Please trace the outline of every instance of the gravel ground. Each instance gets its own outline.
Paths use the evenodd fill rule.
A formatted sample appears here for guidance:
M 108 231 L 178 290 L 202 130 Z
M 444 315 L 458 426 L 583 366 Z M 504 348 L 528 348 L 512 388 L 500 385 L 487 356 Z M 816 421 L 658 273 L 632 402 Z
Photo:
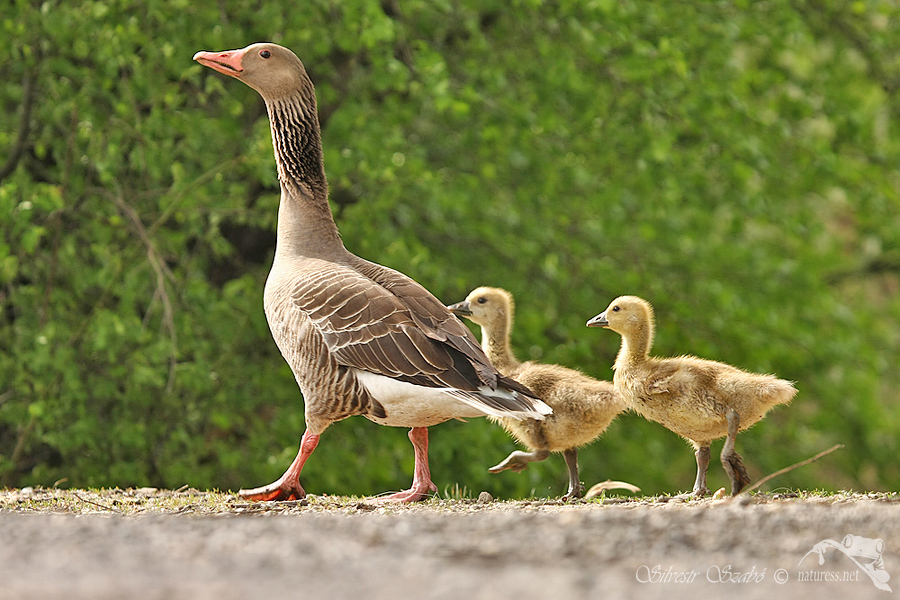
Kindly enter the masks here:
M 835 549 L 804 557 L 821 540 L 842 541 L 848 534 L 883 540 L 883 572 L 900 574 L 900 494 L 842 494 L 830 495 L 763 494 L 730 500 L 681 501 L 667 498 L 615 498 L 569 504 L 554 501 L 432 500 L 412 506 L 381 505 L 365 499 L 313 496 L 299 502 L 247 503 L 230 494 L 189 490 L 0 490 L 0 598 L 159 598 L 224 599 L 254 597 L 287 598 L 485 598 L 703 598 L 718 595 L 740 598 L 791 598 L 810 593 L 819 598 L 888 598 L 853 560 Z M 860 564 L 874 561 L 870 558 L 856 557 Z

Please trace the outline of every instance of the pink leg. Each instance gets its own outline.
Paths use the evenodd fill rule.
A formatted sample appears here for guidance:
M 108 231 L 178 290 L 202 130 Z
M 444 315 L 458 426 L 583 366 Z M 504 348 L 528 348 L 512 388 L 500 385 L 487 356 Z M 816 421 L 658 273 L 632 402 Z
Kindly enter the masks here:
M 437 488 L 431 479 L 428 461 L 428 430 L 424 427 L 417 427 L 410 430 L 408 436 L 414 447 L 415 457 L 414 477 L 412 487 L 408 490 L 389 495 L 376 498 L 373 500 L 380 501 L 413 502 L 425 499 L 432 492 L 437 492 Z
M 252 489 L 241 489 L 239 493 L 240 497 L 251 500 L 263 501 L 280 500 L 296 500 L 305 498 L 306 494 L 299 481 L 299 477 L 304 464 L 318 444 L 320 435 L 310 433 L 308 429 L 303 434 L 298 454 L 285 473 L 276 481 L 268 485 Z

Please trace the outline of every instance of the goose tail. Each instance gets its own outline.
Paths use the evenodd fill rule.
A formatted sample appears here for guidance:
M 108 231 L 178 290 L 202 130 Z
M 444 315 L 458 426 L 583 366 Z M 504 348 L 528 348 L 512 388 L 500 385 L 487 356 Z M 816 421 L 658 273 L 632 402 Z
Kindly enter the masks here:
M 542 420 L 553 412 L 552 408 L 536 397 L 514 390 L 510 390 L 499 387 L 493 390 L 487 386 L 481 386 L 478 391 L 448 390 L 451 395 L 490 416 L 499 418 L 532 419 Z

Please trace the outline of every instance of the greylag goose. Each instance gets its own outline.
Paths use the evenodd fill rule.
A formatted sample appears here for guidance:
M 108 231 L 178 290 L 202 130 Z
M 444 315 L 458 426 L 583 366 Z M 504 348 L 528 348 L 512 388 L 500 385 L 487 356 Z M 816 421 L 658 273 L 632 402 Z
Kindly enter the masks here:
M 726 437 L 720 458 L 731 483 L 732 495 L 736 495 L 751 482 L 741 457 L 735 450 L 735 440 L 738 432 L 748 428 L 760 420 L 771 407 L 790 402 L 797 391 L 791 383 L 773 376 L 750 373 L 723 363 L 687 356 L 672 358 L 655 358 L 649 356 L 654 334 L 654 318 L 652 306 L 645 300 L 632 296 L 623 296 L 614 300 L 605 311 L 589 320 L 586 326 L 609 328 L 622 336 L 622 343 L 614 365 L 614 383 L 617 391 L 631 409 L 649 420 L 657 422 L 690 441 L 695 449 L 697 473 L 692 495 L 700 496 L 708 495 L 707 478 L 711 441 Z
M 471 332 L 427 290 L 407 276 L 354 255 L 344 247 L 328 204 L 328 189 L 324 168 L 315 91 L 301 61 L 288 49 L 272 43 L 258 43 L 239 50 L 195 53 L 194 61 L 247 84 L 264 98 L 269 118 L 281 191 L 274 262 L 265 286 L 264 307 L 273 338 L 291 368 L 304 397 L 306 426 L 297 456 L 281 478 L 271 484 L 238 492 L 242 497 L 257 500 L 299 499 L 306 496 L 298 477 L 328 424 L 358 414 L 382 425 L 406 427 L 416 455 L 412 488 L 382 499 L 417 502 L 437 489 L 430 477 L 427 453 L 428 427 L 450 419 L 486 416 L 541 419 L 552 411 L 522 385 L 498 373 L 489 362 Z
M 557 365 L 518 361 L 509 346 L 514 314 L 514 300 L 509 292 L 500 288 L 480 287 L 471 292 L 464 301 L 447 307 L 457 315 L 466 317 L 481 327 L 481 344 L 492 364 L 503 374 L 528 387 L 553 409 L 553 414 L 542 420 L 526 419 L 495 418 L 504 428 L 532 452 L 515 451 L 489 471 L 496 473 L 509 469 L 519 473 L 532 462 L 545 460 L 551 453 L 562 453 L 568 469 L 569 485 L 564 499 L 583 497 L 585 489 L 579 478 L 577 460 L 577 448 L 593 441 L 605 431 L 615 417 L 626 408 L 615 392 L 612 382 L 594 380 L 578 371 Z

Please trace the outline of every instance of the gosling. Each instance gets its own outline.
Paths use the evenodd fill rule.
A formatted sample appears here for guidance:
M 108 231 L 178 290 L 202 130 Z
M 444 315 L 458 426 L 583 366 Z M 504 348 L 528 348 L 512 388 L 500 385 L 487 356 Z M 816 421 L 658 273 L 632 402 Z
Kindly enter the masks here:
M 510 348 L 510 339 L 514 310 L 513 296 L 503 288 L 479 287 L 470 293 L 464 301 L 448 306 L 456 315 L 468 318 L 481 327 L 481 345 L 495 368 L 503 374 L 525 385 L 554 410 L 541 421 L 532 419 L 516 420 L 505 418 L 494 418 L 517 440 L 532 451 L 514 451 L 504 461 L 488 470 L 494 474 L 508 469 L 518 473 L 526 468 L 530 462 L 543 461 L 552 453 L 562 453 L 567 466 L 569 482 L 565 500 L 583 497 L 585 489 L 579 478 L 577 460 L 577 448 L 594 440 L 604 432 L 616 416 L 626 408 L 615 392 L 612 383 L 593 379 L 578 371 L 557 365 L 518 361 Z
M 654 334 L 654 319 L 652 306 L 645 300 L 632 296 L 623 296 L 614 300 L 605 311 L 589 320 L 587 326 L 611 329 L 622 336 L 622 344 L 614 365 L 614 386 L 627 406 L 649 420 L 657 422 L 691 442 L 695 449 L 697 473 L 692 495 L 697 498 L 709 494 L 707 479 L 711 441 L 726 437 L 720 458 L 731 483 L 732 496 L 736 495 L 751 482 L 741 456 L 734 450 L 737 433 L 755 424 L 775 405 L 788 403 L 797 392 L 792 383 L 769 375 L 753 374 L 723 363 L 686 356 L 663 359 L 649 356 Z

